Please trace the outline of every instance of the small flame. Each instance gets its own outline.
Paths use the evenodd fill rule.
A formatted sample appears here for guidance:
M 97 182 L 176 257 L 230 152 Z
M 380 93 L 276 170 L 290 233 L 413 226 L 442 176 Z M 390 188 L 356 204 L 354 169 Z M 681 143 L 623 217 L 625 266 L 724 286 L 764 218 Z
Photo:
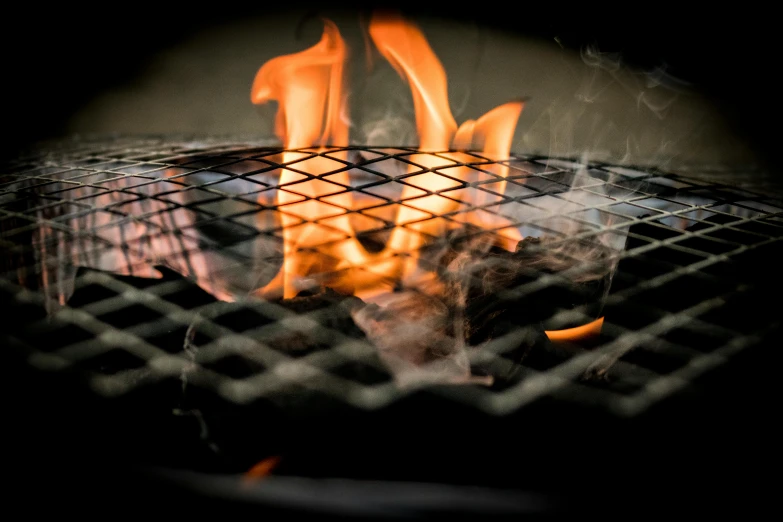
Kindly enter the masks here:
M 599 318 L 582 326 L 567 329 L 546 331 L 545 333 L 551 342 L 576 342 L 591 338 L 600 334 L 603 327 L 604 317 Z

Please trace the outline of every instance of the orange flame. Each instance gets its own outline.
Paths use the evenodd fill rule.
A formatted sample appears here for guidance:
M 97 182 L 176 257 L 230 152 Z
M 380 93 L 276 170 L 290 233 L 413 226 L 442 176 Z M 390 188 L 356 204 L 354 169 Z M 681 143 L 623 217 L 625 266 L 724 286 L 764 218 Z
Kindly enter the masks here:
M 279 275 L 258 293 L 265 296 L 275 295 L 294 296 L 304 280 L 315 279 L 336 289 L 367 297 L 385 288 L 388 281 L 401 280 L 407 285 L 433 280 L 434 274 L 419 269 L 417 255 L 427 236 L 438 236 L 457 223 L 437 217 L 457 209 L 460 203 L 437 194 L 469 180 L 469 168 L 458 167 L 446 177 L 434 171 L 440 160 L 435 156 L 423 154 L 409 157 L 428 171 L 404 184 L 401 197 L 407 204 L 398 206 L 394 229 L 384 249 L 378 253 L 368 253 L 356 238 L 347 209 L 354 209 L 352 194 L 341 187 L 349 185 L 348 173 L 336 162 L 320 155 L 296 166 L 311 176 L 305 181 L 294 183 L 303 176 L 288 169 L 282 169 L 280 183 L 293 185 L 278 192 L 277 201 L 282 214 L 284 262 Z M 508 157 L 515 127 L 523 107 L 522 102 L 512 102 L 494 109 L 475 121 L 469 121 L 458 127 L 449 107 L 445 70 L 418 27 L 395 14 L 375 14 L 369 24 L 369 35 L 381 54 L 409 84 L 412 93 L 421 150 L 445 152 L 451 148 L 482 151 L 486 156 L 499 159 Z M 342 82 L 347 49 L 336 26 L 326 20 L 322 38 L 316 45 L 302 52 L 275 58 L 262 66 L 253 83 L 251 99 L 255 105 L 277 100 L 276 132 L 287 149 L 348 144 L 348 125 L 339 117 L 346 109 Z M 473 216 L 461 218 L 478 226 L 497 229 L 497 243 L 511 251 L 521 238 L 519 231 L 501 218 L 487 212 L 482 218 Z M 473 206 L 486 204 L 487 192 L 475 191 L 476 195 L 463 201 Z M 495 173 L 505 178 L 508 167 L 498 166 Z M 422 213 L 434 215 L 434 219 L 421 219 Z M 306 219 L 306 223 L 297 227 L 298 218 Z M 319 223 L 328 218 L 329 228 Z M 330 174 L 328 182 L 322 179 L 324 174 Z M 505 187 L 504 181 L 499 188 L 501 195 Z
M 286 149 L 291 149 L 328 144 L 341 146 L 348 144 L 348 124 L 340 117 L 345 103 L 343 88 L 343 75 L 346 56 L 346 46 L 335 24 L 325 19 L 324 31 L 320 42 L 303 52 L 274 58 L 262 66 L 256 75 L 251 92 L 251 101 L 257 105 L 273 100 L 279 103 L 275 129 Z M 334 271 L 340 258 L 354 257 L 356 245 L 345 244 L 333 251 L 314 254 L 311 249 L 341 233 L 351 238 L 354 234 L 348 218 L 345 214 L 332 222 L 333 232 L 316 223 L 339 212 L 336 207 L 322 202 L 316 198 L 335 192 L 342 187 L 313 177 L 295 185 L 292 191 L 282 190 L 278 192 L 276 204 L 286 209 L 281 215 L 284 238 L 284 265 L 278 277 L 266 287 L 274 293 L 279 293 L 281 286 L 287 298 L 296 294 L 296 280 L 309 274 Z M 315 157 L 307 162 L 306 173 L 317 176 L 335 169 L 337 162 L 321 157 Z M 284 168 L 279 179 L 281 185 L 300 180 L 302 175 Z M 349 209 L 353 205 L 349 193 L 337 197 L 336 204 Z M 348 173 L 337 173 L 334 179 L 337 183 L 348 184 Z M 282 159 L 286 163 L 295 159 L 296 155 L 285 151 Z M 299 220 L 297 216 L 312 221 L 301 227 L 293 227 Z M 340 281 L 333 281 L 332 286 L 340 287 Z M 307 199 L 299 202 L 303 196 Z
M 420 148 L 425 151 L 444 151 L 453 143 L 455 149 L 474 150 L 474 137 L 480 138 L 483 146 L 478 149 L 494 156 L 508 157 L 515 127 L 523 106 L 519 103 L 506 104 L 491 111 L 475 122 L 470 119 L 458 128 L 451 112 L 448 102 L 446 73 L 421 31 L 414 25 L 394 13 L 376 13 L 370 23 L 369 34 L 381 53 L 410 85 L 413 97 Z M 453 181 L 446 177 L 431 173 L 422 175 L 418 187 L 434 193 L 453 187 Z M 413 237 L 399 233 L 391 236 L 390 245 L 399 250 L 415 251 L 421 244 L 420 235 Z M 436 216 L 454 210 L 457 204 L 443 197 L 430 197 L 425 209 Z M 434 235 L 441 233 L 446 221 L 433 220 L 411 228 Z M 415 158 L 423 167 L 432 168 L 437 167 L 438 157 L 422 155 Z M 505 248 L 512 250 L 521 237 L 518 233 L 509 232 L 508 241 L 502 241 Z M 478 191 L 480 200 L 467 201 L 472 205 L 479 206 L 486 203 L 486 192 Z M 467 169 L 462 168 L 453 173 L 455 178 L 467 181 Z M 402 199 L 410 198 L 415 188 L 406 185 L 403 190 Z M 412 211 L 404 206 L 400 213 L 403 223 Z M 473 223 L 479 226 L 492 225 L 495 229 L 502 218 L 498 218 L 495 223 L 479 223 L 472 219 Z M 506 166 L 500 175 L 505 177 L 507 170 Z
M 599 318 L 582 326 L 567 329 L 546 331 L 545 333 L 549 339 L 554 342 L 576 342 L 590 338 L 600 334 L 603 327 L 604 317 Z
M 278 103 L 275 130 L 285 147 L 282 166 L 274 204 L 283 228 L 283 265 L 276 277 L 257 292 L 264 297 L 293 297 L 308 280 L 366 299 L 385 293 L 401 281 L 404 286 L 438 285 L 434 271 L 423 269 L 418 256 L 426 237 L 442 235 L 447 229 L 468 223 L 494 231 L 494 244 L 513 251 L 522 237 L 514 224 L 495 214 L 473 209 L 497 202 L 504 194 L 508 169 L 502 162 L 482 167 L 503 179 L 493 183 L 492 193 L 469 186 L 476 172 L 464 166 L 452 167 L 443 175 L 442 158 L 451 158 L 463 164 L 476 158 L 463 151 L 477 151 L 490 160 L 508 159 L 515 127 L 525 104 L 521 101 L 509 102 L 458 126 L 448 104 L 446 73 L 420 29 L 397 15 L 377 15 L 372 18 L 368 32 L 374 44 L 411 88 L 421 150 L 439 153 L 408 155 L 410 163 L 425 167 L 404 177 L 401 202 L 395 202 L 394 228 L 384 248 L 371 254 L 357 239 L 353 223 L 363 205 L 354 203 L 348 172 L 339 152 L 312 156 L 303 162 L 297 149 L 349 145 L 344 79 L 347 48 L 335 24 L 326 20 L 321 41 L 305 51 L 272 59 L 259 69 L 250 92 L 253 104 Z M 81 186 L 72 193 L 81 199 L 94 198 L 95 208 L 112 208 L 112 212 L 97 212 L 70 218 L 74 230 L 95 229 L 94 238 L 79 238 L 81 249 L 71 248 L 71 267 L 81 266 L 157 278 L 154 262 L 194 276 L 200 286 L 222 300 L 231 301 L 238 293 L 234 275 L 216 270 L 222 258 L 213 258 L 200 246 L 198 234 L 192 231 L 199 216 L 190 209 L 184 191 L 176 189 L 165 199 L 145 197 L 127 202 L 122 181 L 112 180 L 100 190 L 90 185 Z M 43 285 L 48 296 L 56 291 L 59 305 L 65 304 L 68 289 L 62 278 L 62 253 L 69 251 L 68 242 L 76 241 L 61 230 L 43 226 L 35 239 L 41 249 Z M 575 342 L 599 334 L 604 320 L 600 318 L 577 328 L 545 332 L 552 342 Z M 477 382 L 461 372 L 470 370 L 466 354 L 458 350 L 445 356 L 450 364 L 444 367 L 451 382 Z M 399 341 L 396 335 L 384 335 L 378 346 L 382 356 L 418 364 L 421 353 L 410 350 L 405 337 L 399 358 L 394 343 L 380 349 L 387 339 Z M 248 471 L 245 479 L 252 482 L 270 474 L 279 463 L 279 457 L 266 458 Z M 411 314 L 430 330 L 412 340 L 413 344 L 430 334 L 446 336 L 430 324 L 439 324 L 438 313 L 420 318 L 421 310 L 414 308 Z M 181 173 L 173 166 L 163 174 L 176 186 Z M 116 220 L 114 211 L 133 216 L 150 216 L 144 220 Z M 261 228 L 268 228 L 269 214 L 254 215 Z M 461 186 L 465 187 L 445 198 L 438 193 Z M 258 203 L 268 206 L 270 196 L 258 195 Z M 472 207 L 469 213 L 456 212 L 464 203 Z M 54 256 L 46 250 L 56 244 Z M 133 241 L 134 249 L 123 248 Z M 402 326 L 410 332 L 409 321 Z
M 381 14 L 376 13 L 370 21 L 369 34 L 380 52 L 409 84 L 412 92 L 418 133 L 420 142 L 419 146 L 422 150 L 434 152 L 447 150 L 457 126 L 448 104 L 446 73 L 420 29 L 397 15 L 389 13 Z
M 263 104 L 273 100 L 279 103 L 275 129 L 287 149 L 313 146 L 331 141 L 335 145 L 348 145 L 348 126 L 340 119 L 340 112 L 345 99 L 342 86 L 344 66 L 347 50 L 336 24 L 326 19 L 324 31 L 320 41 L 311 48 L 299 53 L 277 57 L 264 64 L 256 74 L 251 91 L 251 101 L 255 104 Z
M 255 483 L 270 475 L 279 464 L 282 459 L 280 456 L 271 456 L 260 461 L 250 468 L 242 477 L 243 483 Z

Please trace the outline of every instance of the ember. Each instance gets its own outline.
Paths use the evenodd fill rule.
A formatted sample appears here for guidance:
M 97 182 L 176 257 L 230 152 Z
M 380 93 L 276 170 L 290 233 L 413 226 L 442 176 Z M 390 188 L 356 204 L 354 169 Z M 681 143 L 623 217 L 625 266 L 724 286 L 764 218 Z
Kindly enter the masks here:
M 296 505 L 315 514 L 320 507 L 381 515 L 427 512 L 437 502 L 452 510 L 521 515 L 526 492 L 544 492 L 556 507 L 565 493 L 581 515 L 589 502 L 596 509 L 628 505 L 626 512 L 657 502 L 662 467 L 684 471 L 667 477 L 669 488 L 692 496 L 695 485 L 726 485 L 725 477 L 749 477 L 745 464 L 766 459 L 765 437 L 775 382 L 768 355 L 782 333 L 779 312 L 766 304 L 782 293 L 776 265 L 783 235 L 783 200 L 769 192 L 625 165 L 510 151 L 511 137 L 525 104 L 516 100 L 459 125 L 447 101 L 446 72 L 419 28 L 396 15 L 378 14 L 368 24 L 368 44 L 409 84 L 419 136 L 418 146 L 350 145 L 345 67 L 349 50 L 336 24 L 326 21 L 320 42 L 307 50 L 271 60 L 257 72 L 252 103 L 278 102 L 276 125 L 282 144 L 220 138 L 79 140 L 45 147 L 12 161 L 0 177 L 0 242 L 3 249 L 0 296 L 11 303 L 0 332 L 0 344 L 8 348 L 3 382 L 10 383 L 9 400 L 13 452 L 22 458 L 11 474 L 26 477 L 37 499 L 42 469 L 85 470 L 88 458 L 100 463 L 86 489 L 80 481 L 65 480 L 72 505 L 82 510 L 85 489 L 108 504 L 102 515 L 121 505 L 146 508 L 157 493 L 178 509 L 201 506 L 156 485 L 119 487 L 112 478 L 141 463 L 161 475 L 200 475 L 192 489 L 227 498 Z M 713 442 L 726 431 L 727 423 L 745 428 L 740 452 L 716 457 Z M 219 512 L 237 512 L 233 501 Z

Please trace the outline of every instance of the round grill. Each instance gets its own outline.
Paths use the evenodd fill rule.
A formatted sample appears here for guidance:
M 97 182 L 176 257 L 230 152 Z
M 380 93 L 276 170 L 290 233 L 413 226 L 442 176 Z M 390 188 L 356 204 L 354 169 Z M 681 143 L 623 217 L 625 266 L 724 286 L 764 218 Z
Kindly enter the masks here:
M 521 497 L 518 491 L 581 492 L 574 469 L 604 460 L 616 467 L 586 472 L 618 483 L 643 476 L 657 459 L 694 458 L 699 474 L 713 468 L 705 454 L 685 442 L 673 423 L 691 421 L 695 410 L 704 416 L 691 435 L 706 441 L 729 415 L 742 415 L 732 404 L 746 396 L 763 405 L 764 360 L 781 327 L 777 299 L 781 286 L 775 267 L 783 231 L 783 201 L 779 192 L 708 177 L 524 155 L 498 160 L 471 153 L 423 152 L 411 147 L 353 147 L 287 151 L 236 140 L 117 139 L 49 144 L 9 162 L 0 176 L 0 228 L 4 248 L 2 291 L 9 308 L 2 334 L 16 373 L 25 377 L 15 388 L 45 413 L 34 426 L 43 430 L 57 419 L 83 426 L 78 436 L 56 435 L 48 446 L 111 447 L 158 468 L 234 475 L 249 470 L 257 461 L 282 455 L 278 474 L 260 485 L 254 501 L 270 503 L 270 487 L 308 488 L 290 477 L 342 477 L 367 487 L 367 480 L 431 481 L 448 487 L 432 498 L 465 498 L 464 484 L 488 488 L 482 494 L 504 513 L 539 509 L 553 501 Z M 565 269 L 540 271 L 481 298 L 518 318 L 518 324 L 484 333 L 468 357 L 473 376 L 493 376 L 492 385 L 433 383 L 402 387 L 350 313 L 345 295 L 323 288 L 303 291 L 296 302 L 257 297 L 253 292 L 281 268 L 283 236 L 282 213 L 334 234 L 328 218 L 348 213 L 360 242 L 369 250 L 381 248 L 394 227 L 445 218 L 469 238 L 513 228 L 526 238 L 547 238 L 540 248 L 565 254 Z M 583 325 L 603 316 L 601 334 L 570 343 L 529 335 Z M 398 194 L 425 172 L 453 181 L 448 188 L 401 200 Z M 588 286 L 578 284 L 581 253 L 601 251 L 606 270 Z M 314 199 L 334 212 L 316 222 L 290 206 Z M 426 197 L 460 202 L 456 210 L 435 216 L 416 203 Z M 314 179 L 330 186 L 316 198 L 297 192 L 297 183 Z M 314 176 L 305 165 L 315 157 L 327 158 L 334 168 Z M 409 223 L 393 222 L 401 206 L 421 213 Z M 350 192 L 356 205 L 344 209 L 333 196 Z M 424 243 L 429 253 L 454 239 L 435 238 Z M 347 170 L 351 185 L 332 183 L 329 176 Z M 279 184 L 283 168 L 302 176 L 289 184 Z M 276 197 L 280 190 L 298 197 L 288 208 Z M 653 434 L 670 429 L 665 441 L 651 447 Z M 387 498 L 410 505 L 403 488 Z M 569 249 L 568 245 L 595 245 L 591 250 Z M 508 480 L 508 467 L 525 468 Z M 454 177 L 454 169 L 467 169 L 470 176 Z M 482 309 L 466 307 L 465 314 L 476 316 Z M 487 509 L 466 499 L 467 509 Z M 355 500 L 360 504 L 373 496 L 366 492 Z

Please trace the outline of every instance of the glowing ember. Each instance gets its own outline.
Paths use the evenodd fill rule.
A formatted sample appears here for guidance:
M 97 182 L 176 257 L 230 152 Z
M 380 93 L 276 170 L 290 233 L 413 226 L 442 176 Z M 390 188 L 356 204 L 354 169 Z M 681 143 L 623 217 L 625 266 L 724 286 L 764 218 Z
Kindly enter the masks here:
M 581 326 L 568 329 L 547 331 L 544 332 L 550 340 L 554 342 L 577 342 L 600 334 L 604 320 L 602 316 L 601 318 Z
M 246 483 L 254 483 L 270 475 L 279 464 L 282 458 L 278 456 L 271 456 L 260 461 L 248 470 L 243 476 L 243 481 Z

